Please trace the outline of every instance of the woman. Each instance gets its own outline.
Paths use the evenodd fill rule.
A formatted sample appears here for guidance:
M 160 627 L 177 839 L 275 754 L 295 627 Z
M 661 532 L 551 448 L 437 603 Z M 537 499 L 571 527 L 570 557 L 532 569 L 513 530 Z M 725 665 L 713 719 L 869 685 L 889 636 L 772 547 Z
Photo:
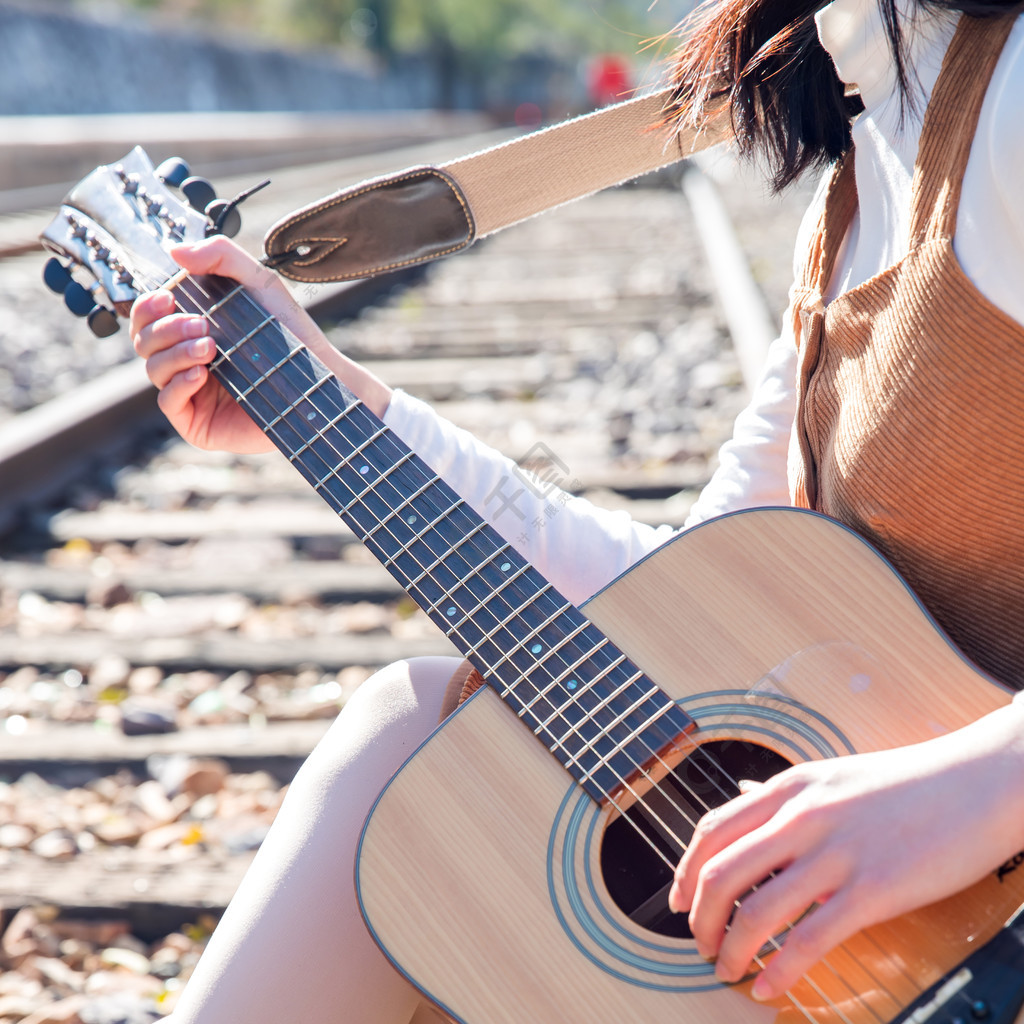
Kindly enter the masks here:
M 839 0 L 817 12 L 790 10 L 779 0 L 709 6 L 676 64 L 686 95 L 677 116 L 699 116 L 699 100 L 720 88 L 729 89 L 742 147 L 767 156 L 780 186 L 812 164 L 838 161 L 804 220 L 791 308 L 764 377 L 687 525 L 731 509 L 793 502 L 828 511 L 866 535 L 896 562 L 937 618 L 975 660 L 1011 686 L 1024 686 L 1024 631 L 1011 627 L 1024 605 L 1024 460 L 1019 456 L 1022 428 L 1011 397 L 1024 379 L 1024 296 L 1018 284 L 1024 263 L 1024 202 L 1012 186 L 1024 147 L 1015 97 L 1024 96 L 1024 20 L 1012 17 L 1019 5 L 988 3 L 970 9 L 1001 18 L 959 20 L 966 3 L 908 5 L 904 12 L 874 0 Z M 958 732 L 909 748 L 796 766 L 705 817 L 677 872 L 669 904 L 689 916 L 699 946 L 725 981 L 739 979 L 764 941 L 813 904 L 754 983 L 757 998 L 779 995 L 837 943 L 860 928 L 960 890 L 1023 848 L 1024 703 L 1016 702 Z M 418 997 L 388 966 L 362 929 L 350 883 L 356 841 L 365 814 L 382 785 L 436 721 L 453 661 L 434 659 L 386 668 L 357 692 L 294 783 L 281 814 L 211 943 L 174 1016 L 184 1021 L 335 1020 L 405 1022 Z M 508 463 L 334 351 L 271 275 L 220 239 L 178 253 L 186 270 L 227 274 L 248 284 L 379 415 L 480 511 Z M 176 314 L 169 295 L 154 292 L 135 303 L 132 330 L 168 417 L 185 438 L 201 446 L 256 452 L 270 445 L 207 375 L 213 349 L 203 320 Z M 582 601 L 670 535 L 575 501 L 526 543 L 525 553 L 567 597 Z M 745 901 L 726 929 L 736 899 L 774 869 L 776 875 Z M 953 474 L 971 472 L 969 489 Z

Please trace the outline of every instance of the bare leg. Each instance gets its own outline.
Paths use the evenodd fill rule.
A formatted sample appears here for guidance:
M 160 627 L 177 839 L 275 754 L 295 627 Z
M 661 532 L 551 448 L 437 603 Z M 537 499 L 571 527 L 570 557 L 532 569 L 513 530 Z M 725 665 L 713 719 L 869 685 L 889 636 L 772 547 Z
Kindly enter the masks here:
M 423 658 L 388 666 L 358 689 L 295 778 L 274 825 L 216 931 L 172 1018 L 174 1024 L 343 1024 L 407 1024 L 421 999 L 418 993 L 395 971 L 367 934 L 356 904 L 353 882 L 355 852 L 364 818 L 387 780 L 437 724 L 446 684 L 459 663 L 458 659 Z

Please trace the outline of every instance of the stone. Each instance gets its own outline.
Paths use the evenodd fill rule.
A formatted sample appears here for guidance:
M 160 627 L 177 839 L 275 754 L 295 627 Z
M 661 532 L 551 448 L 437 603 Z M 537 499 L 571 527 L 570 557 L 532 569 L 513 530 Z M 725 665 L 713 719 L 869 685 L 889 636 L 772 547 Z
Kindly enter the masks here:
M 176 710 L 170 706 L 149 705 L 142 706 L 132 702 L 126 702 L 120 707 L 121 715 L 120 723 L 121 731 L 127 736 L 158 735 L 177 731 L 178 727 Z
M 132 994 L 123 993 L 90 999 L 79 1010 L 80 1024 L 151 1024 L 163 1016 L 152 1000 Z
M 80 1012 L 86 1002 L 85 995 L 75 994 L 59 1000 L 39 1009 L 25 1017 L 19 1024 L 77 1024 L 81 1020 Z
M 189 765 L 182 780 L 181 789 L 194 798 L 215 794 L 222 790 L 229 773 L 227 765 L 222 761 L 216 759 L 208 758 L 206 759 L 194 759 Z
M 97 691 L 101 691 L 126 687 L 131 673 L 131 666 L 125 658 L 118 654 L 107 654 L 97 660 L 88 673 L 89 685 Z
M 35 832 L 26 826 L 12 823 L 0 826 L 0 848 L 7 849 L 24 849 L 30 846 L 36 837 Z
M 34 840 L 30 847 L 31 851 L 42 858 L 49 860 L 70 860 L 80 851 L 74 835 L 65 829 L 60 828 L 48 831 Z
M 133 801 L 145 814 L 155 822 L 162 825 L 175 821 L 181 815 L 181 808 L 175 805 L 166 795 L 163 788 L 158 781 L 150 779 L 143 782 L 137 786 L 134 792 Z
M 118 947 L 109 947 L 100 953 L 101 962 L 107 965 L 126 969 L 135 974 L 144 976 L 150 973 L 150 962 L 148 958 L 135 950 Z

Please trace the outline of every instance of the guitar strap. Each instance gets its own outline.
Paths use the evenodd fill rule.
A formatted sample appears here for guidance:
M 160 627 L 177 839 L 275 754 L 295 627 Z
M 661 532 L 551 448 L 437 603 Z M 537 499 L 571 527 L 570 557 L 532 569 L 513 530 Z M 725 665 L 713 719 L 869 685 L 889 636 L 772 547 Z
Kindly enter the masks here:
M 468 247 L 476 240 L 544 211 L 669 165 L 731 136 L 727 106 L 721 102 L 705 114 L 699 126 L 668 132 L 657 128 L 673 90 L 666 88 L 570 120 L 438 166 L 418 166 L 351 186 L 290 214 L 272 227 L 264 240 L 265 263 L 291 279 L 311 283 L 351 280 L 421 264 Z

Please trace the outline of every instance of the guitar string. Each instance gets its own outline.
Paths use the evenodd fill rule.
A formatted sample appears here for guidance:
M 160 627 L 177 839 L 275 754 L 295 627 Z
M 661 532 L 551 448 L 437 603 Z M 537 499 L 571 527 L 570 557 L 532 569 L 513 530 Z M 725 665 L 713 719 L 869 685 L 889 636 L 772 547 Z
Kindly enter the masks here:
M 713 785 L 721 792 L 724 797 L 728 798 L 729 794 L 710 776 L 705 769 L 704 769 L 698 764 L 697 766 Z M 687 844 L 677 836 L 671 829 L 667 829 L 667 830 L 671 837 L 671 839 L 681 850 L 685 850 Z M 691 827 L 695 824 L 690 818 L 688 814 L 680 808 L 674 803 L 673 799 L 672 802 L 681 815 L 691 826 Z M 699 750 L 699 746 L 694 743 L 694 753 L 698 752 L 704 753 L 704 756 L 708 758 L 709 763 L 714 764 L 715 760 L 704 752 Z M 655 852 L 659 854 L 666 863 L 669 868 L 671 869 L 675 866 L 665 858 L 655 846 L 651 844 L 655 851 Z M 634 792 L 631 787 L 629 787 L 637 801 L 641 806 L 645 805 L 644 799 Z M 652 816 L 656 818 L 662 825 L 664 829 L 665 827 L 664 822 L 661 822 L 661 818 L 651 812 L 649 807 L 648 809 L 649 813 L 652 813 Z M 827 1003 L 831 1002 L 825 994 L 819 990 L 818 993 Z M 261 308 L 252 300 L 250 296 L 246 295 L 246 297 L 251 304 L 258 309 Z M 696 801 L 699 804 L 704 804 L 705 809 L 710 809 L 707 804 L 706 804 L 698 797 Z M 852 987 L 848 985 L 852 994 L 859 999 L 858 993 Z M 609 801 L 620 810 L 620 813 L 623 813 L 621 809 L 617 803 L 613 800 Z M 755 957 L 755 962 L 760 966 L 764 966 L 758 957 Z M 840 1016 L 843 1016 L 841 1012 L 838 1007 L 833 1007 Z M 664 792 L 656 783 L 653 788 L 657 789 L 662 792 Z M 843 980 L 839 974 L 833 969 L 833 971 L 840 980 Z M 771 944 L 778 948 L 778 943 L 773 940 Z M 816 989 L 817 987 L 811 979 L 807 979 Z M 200 309 L 196 310 L 196 312 L 202 312 L 202 304 L 200 304 Z M 653 754 L 656 754 L 655 750 L 650 752 Z M 823 960 L 822 963 L 824 964 L 828 962 Z M 897 1002 L 898 1004 L 898 1000 L 895 1000 L 895 997 L 891 997 Z M 671 797 L 667 796 L 667 799 L 672 799 Z M 640 766 L 635 765 L 639 770 Z M 725 774 L 728 778 L 728 773 L 722 773 Z M 192 301 L 196 301 L 192 296 Z M 668 768 L 667 763 L 664 767 Z M 696 793 L 692 795 L 696 797 Z M 340 456 L 341 453 L 336 453 Z M 258 332 L 252 332 L 257 334 Z M 792 925 L 788 926 L 792 928 Z M 240 294 L 245 294 L 244 292 Z M 314 381 L 310 383 L 315 383 Z M 338 411 L 343 411 L 342 409 Z M 665 763 L 662 761 L 663 765 Z M 397 541 L 397 538 L 394 539 Z M 870 1007 L 867 1008 L 870 1010 Z M 261 378 L 261 380 L 265 378 Z M 256 382 L 259 383 L 260 381 Z M 206 297 L 209 298 L 209 296 Z M 266 323 L 266 321 L 263 322 Z
M 706 770 L 702 768 L 701 769 L 700 765 L 697 766 L 705 775 L 719 790 L 727 799 L 729 796 L 713 778 L 707 774 Z M 673 832 L 672 838 L 675 842 L 681 849 L 685 849 L 685 844 L 677 835 L 676 837 Z M 682 817 L 684 817 L 692 827 L 694 823 L 685 812 L 681 812 Z M 709 763 L 715 764 L 715 759 L 706 754 L 706 752 L 703 752 L 708 759 Z M 848 989 L 849 987 L 851 992 L 856 998 L 858 996 L 857 992 L 851 986 L 847 985 Z M 637 797 L 638 802 L 643 806 L 644 802 L 642 798 L 640 798 L 634 791 L 633 795 Z M 836 977 L 843 981 L 842 977 L 833 969 L 832 973 L 836 974 Z M 254 307 L 259 308 L 256 304 L 252 302 L 251 297 L 246 296 L 249 300 L 254 306 Z M 895 1002 L 899 1005 L 899 1001 L 895 999 L 896 998 L 890 994 L 890 997 L 893 998 Z M 778 949 L 778 944 L 773 940 L 772 944 Z M 818 993 L 827 1001 L 827 997 L 822 993 Z M 261 376 L 260 380 L 256 383 L 262 382 L 265 378 Z M 763 966 L 758 959 L 756 961 L 762 966 Z M 702 803 L 704 802 L 698 799 L 697 802 Z M 709 809 L 707 805 L 705 803 L 705 809 Z M 306 378 L 308 383 L 311 378 Z M 669 862 L 668 866 L 671 868 L 672 866 Z M 258 333 L 259 328 L 257 328 L 257 332 L 252 333 Z M 655 786 L 656 789 L 659 788 L 656 784 Z M 827 964 L 827 961 L 822 961 L 822 962 Z M 668 765 L 665 765 L 666 769 L 668 768 Z M 677 810 L 680 810 L 676 804 Z M 788 927 L 792 927 L 791 923 Z M 296 367 L 296 368 L 301 370 L 301 368 Z M 727 776 L 728 773 L 723 773 Z M 339 456 L 341 454 L 336 452 Z M 615 806 L 619 807 L 616 803 Z M 653 750 L 652 753 L 656 753 Z M 660 818 L 658 818 L 658 819 L 660 823 Z M 662 823 L 662 824 L 664 828 L 664 823 Z M 663 765 L 665 763 L 662 761 Z M 651 810 L 648 808 L 649 812 Z M 397 538 L 394 539 L 397 541 Z M 693 794 L 695 796 L 697 795 Z M 243 377 L 244 379 L 244 374 Z M 620 810 L 621 812 L 621 807 Z M 756 886 L 755 889 L 756 891 Z M 838 1007 L 837 1010 L 838 1012 Z
M 416 564 L 422 568 L 422 563 L 419 562 L 418 558 L 410 553 L 409 553 L 411 558 Z M 562 746 L 564 750 L 564 736 L 562 740 L 563 741 L 556 741 L 556 747 L 558 746 Z M 334 478 L 338 481 L 338 482 L 344 486 L 348 486 L 344 481 L 337 477 Z M 338 458 L 343 458 L 340 452 L 339 452 L 335 449 L 331 449 L 340 457 Z M 633 767 L 639 769 L 641 766 L 634 761 L 633 763 Z M 667 866 L 671 867 L 673 866 L 671 862 L 666 859 L 665 861 Z M 272 387 L 273 386 L 273 382 L 268 378 L 267 377 L 268 383 L 270 383 Z M 398 542 L 398 538 L 394 537 L 393 533 L 392 535 L 393 539 L 397 542 Z M 654 754 L 656 752 L 648 748 L 650 753 Z M 458 631 L 456 628 L 453 632 L 457 635 L 458 635 Z M 668 829 L 668 826 L 663 823 L 662 824 L 664 828 Z M 596 780 L 594 783 L 596 788 L 601 788 L 597 786 Z M 526 594 L 522 594 L 523 598 L 528 596 Z M 326 463 L 325 464 L 325 468 L 330 468 Z M 351 488 L 349 488 L 350 492 L 354 495 L 354 492 L 351 491 Z M 283 398 L 287 397 L 282 394 L 281 397 Z M 399 571 L 402 571 L 400 567 L 397 567 Z M 680 813 L 682 813 L 682 809 L 680 808 L 679 807 Z M 457 600 L 453 598 L 453 603 Z M 469 561 L 465 564 L 470 565 Z M 606 791 L 605 792 L 606 797 L 608 795 Z M 325 442 L 329 439 L 325 438 Z M 436 551 L 431 553 L 436 554 Z M 565 607 L 569 607 L 567 604 Z M 571 724 L 567 722 L 566 724 Z M 677 841 L 678 843 L 678 839 L 677 837 Z M 255 414 L 259 415 L 258 413 Z M 568 751 L 565 752 L 568 753 Z M 666 796 L 667 798 L 667 793 Z

